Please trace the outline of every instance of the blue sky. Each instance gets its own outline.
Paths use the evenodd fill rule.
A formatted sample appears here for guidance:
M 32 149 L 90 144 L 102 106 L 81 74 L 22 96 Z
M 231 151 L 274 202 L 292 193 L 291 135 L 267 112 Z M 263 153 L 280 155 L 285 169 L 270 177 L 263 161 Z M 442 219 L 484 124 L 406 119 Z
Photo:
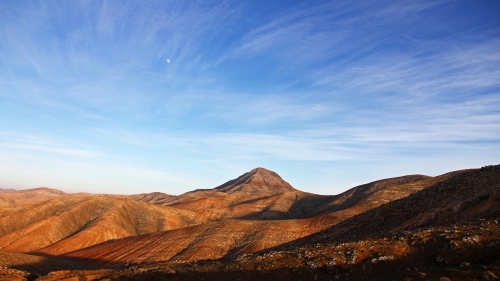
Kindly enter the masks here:
M 298 189 L 321 194 L 337 194 L 356 185 L 379 179 L 410 174 L 438 175 L 449 171 L 500 163 L 500 1 L 494 1 L 86 1 L 7 1 L 0 1 L 0 187 L 21 189 L 48 186 L 69 192 L 116 193 L 138 193 L 156 191 L 178 194 L 198 188 L 212 188 L 257 167 L 265 167 L 275 171 Z

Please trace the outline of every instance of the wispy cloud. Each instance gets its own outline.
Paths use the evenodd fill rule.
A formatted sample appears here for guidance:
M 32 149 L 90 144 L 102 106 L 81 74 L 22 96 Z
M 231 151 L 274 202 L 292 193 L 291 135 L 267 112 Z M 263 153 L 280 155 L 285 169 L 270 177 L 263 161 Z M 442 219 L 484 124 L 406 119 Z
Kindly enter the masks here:
M 276 57 L 280 58 L 280 71 L 293 66 L 293 69 L 300 68 L 304 73 L 309 71 L 305 66 L 316 64 L 332 63 L 331 59 L 336 58 L 335 66 L 342 65 L 364 55 L 395 37 L 407 26 L 402 23 L 400 27 L 391 24 L 395 19 L 405 23 L 415 21 L 420 18 L 419 13 L 440 4 L 438 3 L 381 3 L 374 5 L 365 1 L 356 3 L 340 2 L 333 3 L 331 2 L 315 6 L 298 7 L 248 32 L 231 46 L 228 53 L 220 59 L 219 63 L 225 60 L 258 55 Z
M 53 146 L 43 145 L 39 145 L 17 144 L 8 144 L 3 143 L 5 144 L 0 144 L 0 147 L 9 148 L 19 149 L 24 150 L 34 150 L 44 152 L 56 153 L 61 154 L 74 156 L 85 157 L 92 157 L 96 155 L 95 153 L 83 150 L 64 148 L 57 147 Z
M 64 143 L 51 140 L 43 137 L 32 135 L 27 135 L 17 132 L 0 132 L 0 148 L 9 149 L 13 149 L 21 151 L 34 151 L 45 152 L 51 154 L 55 153 L 56 154 L 79 157 L 92 158 L 102 156 L 102 154 L 94 150 L 89 149 L 77 148 L 75 144 L 71 142 Z
M 280 123 L 295 123 L 333 114 L 337 109 L 335 105 L 325 104 L 321 101 L 317 100 L 309 100 L 307 95 L 294 94 L 290 93 L 288 95 L 278 94 L 273 94 L 262 96 L 257 96 L 242 93 L 236 96 L 228 94 L 224 94 L 206 98 L 206 102 L 213 102 L 213 106 L 207 112 L 207 116 L 214 119 L 241 125 L 266 125 Z
M 500 62 L 500 59 L 497 40 L 488 40 L 487 42 L 459 49 L 453 48 L 429 55 L 425 55 L 422 51 L 414 52 L 403 55 L 390 55 L 386 57 L 380 57 L 355 63 L 342 71 L 335 68 L 328 68 L 316 73 L 315 78 L 319 77 L 317 84 L 334 88 L 355 90 L 361 93 L 390 93 L 399 95 L 401 97 L 390 95 L 395 100 L 406 100 L 410 102 L 417 100 L 426 100 L 438 98 L 442 100 L 449 95 L 460 96 L 474 95 L 487 90 L 498 89 L 499 85 L 500 71 L 497 66 Z
M 380 113 L 350 118 L 344 122 L 326 122 L 305 128 L 293 128 L 281 129 L 274 133 L 193 133 L 180 131 L 173 133 L 151 133 L 145 132 L 97 130 L 97 134 L 106 134 L 110 138 L 115 138 L 130 144 L 171 151 L 184 151 L 187 158 L 193 159 L 244 158 L 251 159 L 266 158 L 297 161 L 369 161 L 403 152 L 412 151 L 427 155 L 437 149 L 451 150 L 469 149 L 481 142 L 490 141 L 493 145 L 500 140 L 500 113 L 493 110 L 498 99 L 493 96 L 490 101 L 472 102 L 445 106 L 439 105 L 426 108 L 400 108 L 398 113 Z

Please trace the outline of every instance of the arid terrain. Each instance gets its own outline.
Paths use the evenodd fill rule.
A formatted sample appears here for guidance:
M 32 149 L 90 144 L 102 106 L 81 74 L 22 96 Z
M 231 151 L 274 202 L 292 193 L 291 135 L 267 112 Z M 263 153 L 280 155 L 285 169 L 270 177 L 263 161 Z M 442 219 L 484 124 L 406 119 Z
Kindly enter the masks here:
M 212 189 L 199 189 L 177 196 L 157 192 L 137 195 L 71 194 L 47 188 L 16 191 L 0 189 L 0 280 L 276 280 L 460 280 L 496 280 L 500 278 L 500 165 L 452 172 L 438 176 L 411 175 L 381 180 L 355 187 L 339 195 L 324 196 L 298 191 L 274 172 L 260 167 Z

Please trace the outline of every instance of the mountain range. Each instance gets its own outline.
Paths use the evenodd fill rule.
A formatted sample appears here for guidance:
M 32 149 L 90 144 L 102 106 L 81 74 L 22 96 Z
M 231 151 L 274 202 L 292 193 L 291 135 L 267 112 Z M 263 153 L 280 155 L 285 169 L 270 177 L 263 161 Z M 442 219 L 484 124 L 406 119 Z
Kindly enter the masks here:
M 0 280 L 62 280 L 84 275 L 87 280 L 141 278 L 149 281 L 150 275 L 142 275 L 135 271 L 156 265 L 157 277 L 174 275 L 181 280 L 197 273 L 194 269 L 181 273 L 187 263 L 199 269 L 198 274 L 209 275 L 217 270 L 228 271 L 216 263 L 227 264 L 234 268 L 228 278 L 259 279 L 259 274 L 278 275 L 277 268 L 266 268 L 266 260 L 275 260 L 276 267 L 281 262 L 283 272 L 304 272 L 324 268 L 319 278 L 340 278 L 339 268 L 345 271 L 384 256 L 380 252 L 386 251 L 390 263 L 427 247 L 427 240 L 417 249 L 418 239 L 409 237 L 425 235 L 420 231 L 445 231 L 447 227 L 454 227 L 465 233 L 488 223 L 491 243 L 500 237 L 497 220 L 500 215 L 500 165 L 452 172 L 438 176 L 411 175 L 381 180 L 355 187 L 341 194 L 328 196 L 312 194 L 295 189 L 275 172 L 262 168 L 255 169 L 212 189 L 199 189 L 176 196 L 158 192 L 133 195 L 115 195 L 79 193 L 71 194 L 48 188 L 39 188 L 27 190 L 0 190 L 0 267 L 6 267 L 0 273 Z M 481 278 L 500 274 L 500 245 L 497 243 L 483 251 L 488 258 L 481 256 L 486 267 L 477 271 Z M 316 255 L 324 257 L 313 264 L 307 256 L 298 257 L 297 252 L 307 248 L 327 251 Z M 342 258 L 325 259 L 333 248 L 346 243 L 354 243 L 352 249 L 343 250 Z M 384 239 L 398 236 L 403 238 L 396 243 L 386 243 Z M 371 246 L 386 244 L 385 250 L 369 251 Z M 489 245 L 477 237 L 471 244 Z M 288 263 L 276 258 L 277 254 L 291 259 Z M 301 280 L 317 280 L 307 274 Z M 248 257 L 264 257 L 260 262 Z M 447 265 L 442 263 L 440 269 L 447 270 Z M 243 270 L 243 263 L 252 265 Z M 427 278 L 434 275 L 421 272 Z M 357 272 L 359 277 L 368 276 Z

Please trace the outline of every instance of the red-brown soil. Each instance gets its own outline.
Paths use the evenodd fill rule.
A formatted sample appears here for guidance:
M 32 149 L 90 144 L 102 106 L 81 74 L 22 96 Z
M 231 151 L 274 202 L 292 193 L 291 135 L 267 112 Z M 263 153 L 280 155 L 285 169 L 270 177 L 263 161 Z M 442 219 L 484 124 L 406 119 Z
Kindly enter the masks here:
M 0 265 L 10 269 L 0 269 L 0 278 L 34 278 L 39 275 L 47 275 L 39 280 L 88 280 L 123 279 L 159 280 L 222 279 L 259 280 L 263 278 L 291 280 L 348 280 L 392 280 L 435 280 L 442 275 L 455 280 L 494 280 L 499 273 L 500 245 L 494 242 L 500 238 L 497 218 L 500 214 L 500 165 L 479 169 L 458 171 L 435 177 L 415 175 L 382 180 L 359 186 L 335 196 L 323 196 L 303 192 L 295 189 L 275 173 L 262 168 L 255 169 L 214 189 L 197 190 L 177 196 L 155 193 L 128 196 L 54 193 L 45 199 L 46 191 L 27 197 L 9 197 L 9 204 L 0 205 L 0 251 Z M 65 271 L 46 274 L 58 269 L 88 269 L 101 267 L 117 269 Z M 18 193 L 1 191 L 0 196 Z M 17 273 L 11 269 L 25 270 Z

